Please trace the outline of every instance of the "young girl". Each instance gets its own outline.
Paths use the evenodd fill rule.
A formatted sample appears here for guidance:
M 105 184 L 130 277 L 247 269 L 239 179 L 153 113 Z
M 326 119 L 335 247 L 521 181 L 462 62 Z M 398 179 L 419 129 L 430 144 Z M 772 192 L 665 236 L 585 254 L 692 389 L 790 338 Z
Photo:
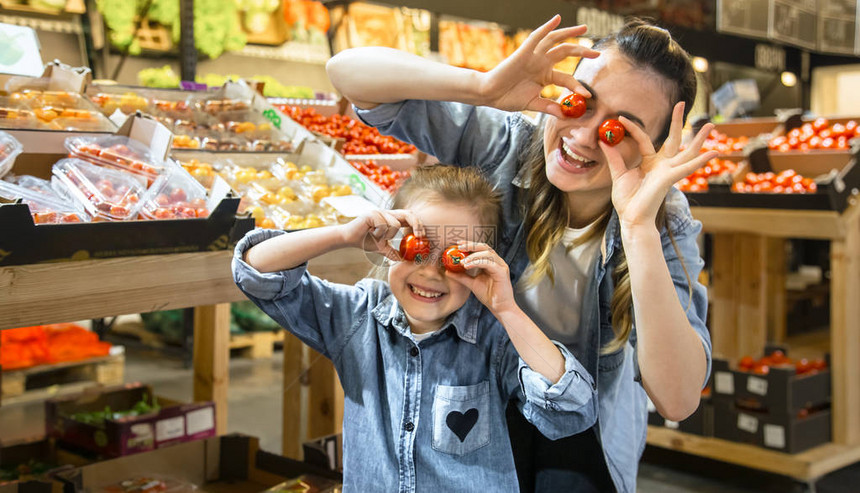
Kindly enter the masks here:
M 345 50 L 328 61 L 327 71 L 336 88 L 356 105 L 358 115 L 367 123 L 451 164 L 480 168 L 503 192 L 499 249 L 517 283 L 516 300 L 548 336 L 565 344 L 598 383 L 598 423 L 591 431 L 568 439 L 550 442 L 514 415 L 509 425 L 523 491 L 635 491 L 638 460 L 645 445 L 648 396 L 664 417 L 678 421 L 695 411 L 709 371 L 711 345 L 705 323 L 707 300 L 705 288 L 696 281 L 703 264 L 695 241 L 702 225 L 692 218 L 686 199 L 671 186 L 716 155 L 698 152 L 712 126 L 706 125 L 681 152 L 681 130 L 696 91 L 696 79 L 687 54 L 666 30 L 635 20 L 589 49 L 563 41 L 585 34 L 585 25 L 558 29 L 558 15 L 530 35 L 522 46 L 487 74 L 450 66 L 382 47 Z M 540 98 L 540 90 L 553 83 L 586 98 L 586 111 L 579 117 L 565 117 L 558 102 Z M 610 146 L 597 138 L 601 123 L 616 118 L 628 136 Z M 569 56 L 583 57 L 573 75 L 556 71 L 552 66 Z M 519 114 L 520 109 L 544 112 L 537 125 Z
M 415 491 L 517 491 L 517 481 L 504 413 L 509 399 L 516 400 L 525 418 L 549 437 L 560 438 L 592 427 L 597 413 L 592 377 L 562 345 L 551 342 L 516 304 L 507 266 L 482 238 L 498 224 L 499 197 L 477 171 L 441 166 L 416 170 L 395 196 L 394 210 L 369 213 L 343 225 L 287 233 L 255 229 L 236 246 L 233 262 L 234 281 L 258 306 L 304 342 L 333 361 L 344 389 L 344 491 L 410 492 Z M 413 261 L 396 261 L 388 270 L 388 283 L 365 278 L 354 286 L 332 284 L 306 273 L 307 260 L 338 248 L 359 247 L 401 260 L 389 241 L 404 227 L 410 227 L 418 239 L 410 238 L 404 254 L 419 253 Z M 450 271 L 438 260 L 450 244 L 469 254 L 461 261 L 466 273 Z

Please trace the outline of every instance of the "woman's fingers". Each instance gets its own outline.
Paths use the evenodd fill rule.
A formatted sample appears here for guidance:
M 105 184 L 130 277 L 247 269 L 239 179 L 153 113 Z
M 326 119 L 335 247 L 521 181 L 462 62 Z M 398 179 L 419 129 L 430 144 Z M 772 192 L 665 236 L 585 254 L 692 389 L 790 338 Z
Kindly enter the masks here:
M 530 52 L 534 52 L 542 40 L 560 24 L 561 20 L 561 16 L 557 14 L 543 25 L 534 30 L 526 39 L 520 49 L 529 51 Z
M 553 70 L 551 76 L 551 81 L 554 85 L 566 88 L 572 92 L 574 92 L 586 98 L 591 98 L 591 93 L 571 74 L 557 70 Z
M 569 57 L 577 57 L 594 58 L 599 56 L 600 52 L 575 43 L 563 43 L 552 47 L 546 53 L 547 58 L 554 64 L 562 61 Z
M 602 141 L 597 141 L 606 158 L 610 172 L 611 178 L 613 181 L 626 172 L 627 168 L 623 158 L 620 153 L 615 147 L 608 145 Z
M 720 154 L 716 151 L 709 151 L 704 153 L 703 153 L 691 160 L 682 163 L 672 168 L 672 183 L 675 183 L 683 178 L 688 176 L 703 166 L 709 161 Z
M 681 141 L 681 135 L 683 127 L 683 115 L 685 104 L 683 101 L 676 104 L 673 110 L 669 133 L 662 147 L 666 152 L 669 157 L 676 155 L 680 147 Z
M 646 157 L 655 154 L 655 150 L 651 139 L 640 126 L 624 116 L 619 116 L 618 120 L 622 123 L 625 128 L 626 133 L 636 141 L 639 150 L 643 157 Z
M 526 110 L 535 111 L 551 115 L 558 118 L 563 118 L 564 116 L 558 103 L 553 100 L 541 97 L 536 97 L 526 105 Z
M 557 44 L 565 42 L 567 39 L 574 38 L 581 36 L 587 31 L 587 27 L 584 25 L 578 25 L 576 26 L 570 26 L 554 30 L 549 33 L 540 40 L 535 49 L 535 52 L 539 54 L 548 52 Z

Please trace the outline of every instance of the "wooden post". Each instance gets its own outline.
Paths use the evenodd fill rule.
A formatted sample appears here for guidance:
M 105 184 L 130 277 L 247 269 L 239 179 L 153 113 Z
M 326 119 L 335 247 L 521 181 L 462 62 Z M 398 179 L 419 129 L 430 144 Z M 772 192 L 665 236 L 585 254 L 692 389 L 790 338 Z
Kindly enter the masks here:
M 714 233 L 713 238 L 712 269 L 713 275 L 711 279 L 712 303 L 711 326 L 710 328 L 714 355 L 725 358 L 735 357 L 738 343 L 736 330 L 737 308 L 735 297 L 735 241 L 736 235 L 723 233 Z
M 337 413 L 335 405 L 335 386 L 337 382 L 336 373 L 332 362 L 315 351 L 310 350 L 312 364 L 310 368 L 310 387 L 308 435 L 305 439 L 313 439 L 329 435 L 335 432 L 335 417 Z
M 860 203 L 855 202 L 843 215 L 847 232 L 844 239 L 834 239 L 831 244 L 831 349 L 833 441 L 840 444 L 853 445 L 860 444 L 860 356 L 860 284 Z
M 754 356 L 763 354 L 767 337 L 767 313 L 766 304 L 767 284 L 765 280 L 766 273 L 765 250 L 765 236 L 744 234 L 738 236 L 740 241 L 735 243 L 736 248 L 734 256 L 739 266 L 738 284 L 735 290 L 738 307 L 738 319 L 736 327 L 739 344 L 735 357 L 749 354 Z
M 781 238 L 769 237 L 765 239 L 766 265 L 765 281 L 767 285 L 766 301 L 767 305 L 767 331 L 769 341 L 775 343 L 783 343 L 786 339 L 786 318 L 787 314 L 786 287 L 786 256 L 785 251 L 786 241 Z
M 282 439 L 282 455 L 298 460 L 302 460 L 301 445 L 301 418 L 302 414 L 301 395 L 301 382 L 303 378 L 302 355 L 303 343 L 294 335 L 285 331 L 283 346 L 283 410 Z
M 195 401 L 214 401 L 216 410 L 216 430 L 219 435 L 225 434 L 227 430 L 227 410 L 228 398 L 227 393 L 229 381 L 229 343 L 230 303 L 224 303 L 215 305 L 198 306 L 194 310 L 194 346 L 193 351 L 194 385 L 193 393 Z

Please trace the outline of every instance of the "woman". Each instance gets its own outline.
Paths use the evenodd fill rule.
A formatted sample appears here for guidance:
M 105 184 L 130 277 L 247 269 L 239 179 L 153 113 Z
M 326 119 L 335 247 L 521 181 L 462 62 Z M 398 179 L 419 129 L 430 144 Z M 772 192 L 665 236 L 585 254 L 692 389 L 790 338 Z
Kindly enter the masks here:
M 712 125 L 703 126 L 684 151 L 679 151 L 683 124 L 697 88 L 689 57 L 665 30 L 636 20 L 589 49 L 562 41 L 585 34 L 585 25 L 558 29 L 560 18 L 556 16 L 531 34 L 519 49 L 488 74 L 452 67 L 382 47 L 347 50 L 330 59 L 327 68 L 333 84 L 356 105 L 359 117 L 386 133 L 407 141 L 445 163 L 479 167 L 502 190 L 504 219 L 497 244 L 517 284 L 517 298 L 548 336 L 565 344 L 597 381 L 598 419 L 590 432 L 551 443 L 509 414 L 511 433 L 522 490 L 547 491 L 635 491 L 636 470 L 645 442 L 648 397 L 665 418 L 678 421 L 695 411 L 710 368 L 710 340 L 704 323 L 707 304 L 705 288 L 696 281 L 703 264 L 695 241 L 702 225 L 692 218 L 686 200 L 672 185 L 717 155 L 698 152 Z M 552 83 L 587 97 L 587 111 L 579 118 L 564 118 L 559 103 L 539 97 L 541 89 Z M 613 147 L 597 138 L 600 123 L 617 117 L 629 135 Z M 583 57 L 574 74 L 555 72 L 553 64 L 569 56 Z M 536 125 L 515 111 L 534 110 L 544 114 Z

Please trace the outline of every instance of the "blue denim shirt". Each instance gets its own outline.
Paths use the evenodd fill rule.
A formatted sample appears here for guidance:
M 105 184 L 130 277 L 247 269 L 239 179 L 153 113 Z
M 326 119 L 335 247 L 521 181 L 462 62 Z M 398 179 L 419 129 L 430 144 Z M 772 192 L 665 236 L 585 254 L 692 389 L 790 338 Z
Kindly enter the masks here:
M 273 319 L 333 362 L 345 393 L 343 430 L 345 491 L 365 492 L 516 491 L 518 486 L 504 412 L 510 398 L 518 402 L 522 414 L 548 437 L 560 438 L 586 430 L 594 424 L 597 412 L 593 378 L 561 344 L 557 344 L 565 358 L 565 373 L 555 385 L 528 367 L 518 356 L 504 329 L 473 295 L 461 309 L 452 314 L 438 333 L 416 344 L 402 309 L 385 282 L 366 278 L 353 286 L 331 283 L 306 273 L 306 264 L 283 272 L 261 274 L 242 260 L 245 251 L 253 245 L 285 232 L 255 229 L 238 242 L 232 264 L 234 279 L 241 290 Z
M 527 181 L 521 174 L 524 154 L 536 129 L 535 124 L 518 113 L 510 113 L 487 107 L 477 107 L 458 103 L 412 100 L 399 103 L 381 105 L 370 110 L 355 109 L 359 117 L 382 132 L 413 144 L 421 150 L 448 164 L 478 167 L 503 193 L 503 222 L 497 250 L 509 264 L 512 278 L 516 283 L 529 264 L 525 243 L 527 231 L 524 224 L 520 194 Z M 641 383 L 637 361 L 635 324 L 628 343 L 616 352 L 602 355 L 599 350 L 615 337 L 611 324 L 610 302 L 613 291 L 612 273 L 619 260 L 621 242 L 618 215 L 613 211 L 604 236 L 605 253 L 597 256 L 589 289 L 583 299 L 579 330 L 585 339 L 584 351 L 571 351 L 597 382 L 598 410 L 597 427 L 607 465 L 616 487 L 621 492 L 635 492 L 638 463 L 645 446 L 647 426 L 647 397 Z M 673 188 L 666 200 L 667 223 L 674 236 L 681 256 L 673 248 L 667 231 L 661 231 L 664 256 L 682 304 L 686 307 L 689 321 L 700 337 L 707 356 L 709 375 L 711 360 L 711 342 L 705 323 L 707 306 L 707 290 L 697 280 L 703 265 L 696 242 L 702 223 L 693 219 L 685 196 Z

